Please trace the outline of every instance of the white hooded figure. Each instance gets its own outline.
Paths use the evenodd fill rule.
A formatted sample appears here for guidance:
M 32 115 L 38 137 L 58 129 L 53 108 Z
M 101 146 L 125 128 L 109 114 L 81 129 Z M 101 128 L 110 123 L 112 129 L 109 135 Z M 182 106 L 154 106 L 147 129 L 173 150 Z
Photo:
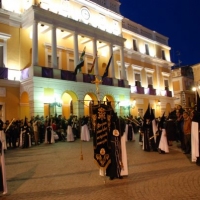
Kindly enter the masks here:
M 167 136 L 165 127 L 165 123 L 164 120 L 165 122 L 164 113 L 158 125 L 158 137 L 157 135 L 158 142 L 157 140 L 158 146 L 158 152 L 161 153 L 169 153 L 169 150 Z
M 1 193 L 6 194 L 7 192 L 7 187 L 6 176 L 5 163 L 4 152 L 3 143 L 5 142 L 4 140 L 5 136 L 4 138 L 3 124 L 1 122 L 3 121 L 0 121 L 0 192 L 3 192 Z

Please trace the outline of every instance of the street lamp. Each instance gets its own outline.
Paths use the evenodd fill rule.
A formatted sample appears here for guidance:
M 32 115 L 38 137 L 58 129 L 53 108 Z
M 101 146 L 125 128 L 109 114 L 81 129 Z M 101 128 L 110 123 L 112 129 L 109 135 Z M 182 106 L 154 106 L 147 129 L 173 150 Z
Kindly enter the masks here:
M 57 112 L 56 108 L 57 106 L 60 107 L 62 106 L 62 103 L 61 102 L 57 102 L 55 97 L 54 102 L 50 103 L 49 104 L 50 107 L 54 107 L 54 113 L 56 116 Z M 49 111 L 50 112 L 50 108 Z M 51 113 L 49 113 L 49 114 L 50 114 Z

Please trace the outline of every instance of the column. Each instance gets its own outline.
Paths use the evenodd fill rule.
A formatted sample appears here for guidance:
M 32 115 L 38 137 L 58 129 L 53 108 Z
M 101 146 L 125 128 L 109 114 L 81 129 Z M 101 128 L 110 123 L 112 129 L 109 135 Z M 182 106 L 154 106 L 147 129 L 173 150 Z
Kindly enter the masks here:
M 114 61 L 113 48 L 113 44 L 110 44 L 109 47 L 110 56 L 113 55 L 110 65 L 109 69 L 110 67 L 110 76 L 111 78 L 115 78 L 115 71 L 114 67 L 114 63 L 113 59 Z
M 35 19 L 33 23 L 32 38 L 32 64 L 33 66 L 37 66 L 38 64 L 38 23 Z
M 156 65 L 156 69 L 157 83 L 157 89 L 160 88 L 160 78 L 161 74 L 160 73 L 159 67 L 160 66 Z
M 78 117 L 83 116 L 84 116 L 84 103 L 83 103 L 79 101 L 78 108 Z
M 57 43 L 56 32 L 56 28 L 53 24 L 52 29 L 52 55 L 51 60 L 52 64 L 51 62 L 52 65 L 52 68 L 58 68 L 57 59 Z
M 97 41 L 95 37 L 93 40 L 93 56 L 94 60 L 97 54 L 97 57 L 95 61 L 94 70 L 94 75 L 99 75 L 98 66 L 98 61 L 97 46 Z
M 74 34 L 74 71 L 79 61 L 79 57 L 78 46 L 78 35 L 75 31 Z
M 122 78 L 123 80 L 127 80 L 126 74 L 125 71 L 124 58 L 124 48 L 122 47 L 120 47 L 120 51 L 121 65 L 121 70 L 122 74 L 121 72 Z

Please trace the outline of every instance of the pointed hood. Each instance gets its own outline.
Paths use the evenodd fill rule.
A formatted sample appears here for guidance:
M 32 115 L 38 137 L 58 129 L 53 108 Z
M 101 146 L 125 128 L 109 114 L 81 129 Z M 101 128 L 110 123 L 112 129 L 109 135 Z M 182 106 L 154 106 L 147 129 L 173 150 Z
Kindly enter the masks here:
M 162 128 L 163 130 L 164 126 L 164 122 L 165 120 L 164 114 L 165 116 L 165 112 L 164 112 L 158 124 L 158 128 Z
M 27 119 L 25 116 L 24 122 L 24 126 L 28 126 Z
M 144 120 L 149 119 L 151 119 L 152 118 L 151 113 L 150 104 L 148 104 L 148 107 L 144 115 Z
M 151 118 L 152 122 L 155 118 L 154 112 L 152 108 L 151 109 L 151 114 L 150 112 Z

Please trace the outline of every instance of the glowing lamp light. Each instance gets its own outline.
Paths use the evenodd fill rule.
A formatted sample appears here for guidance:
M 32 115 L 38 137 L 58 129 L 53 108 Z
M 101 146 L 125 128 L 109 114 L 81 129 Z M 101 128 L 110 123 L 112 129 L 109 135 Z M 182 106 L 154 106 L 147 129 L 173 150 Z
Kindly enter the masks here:
M 145 94 L 149 94 L 149 88 L 144 88 L 144 92 Z
M 16 70 L 8 69 L 8 80 L 13 80 L 20 81 L 21 73 L 20 71 Z
M 196 91 L 198 89 L 196 87 L 192 87 L 192 91 Z
M 130 101 L 120 101 L 119 106 L 127 107 L 130 106 Z
M 131 93 L 137 93 L 137 87 L 136 86 L 132 86 L 131 89 Z
M 134 109 L 136 105 L 136 101 L 135 99 L 132 101 L 131 108 Z

